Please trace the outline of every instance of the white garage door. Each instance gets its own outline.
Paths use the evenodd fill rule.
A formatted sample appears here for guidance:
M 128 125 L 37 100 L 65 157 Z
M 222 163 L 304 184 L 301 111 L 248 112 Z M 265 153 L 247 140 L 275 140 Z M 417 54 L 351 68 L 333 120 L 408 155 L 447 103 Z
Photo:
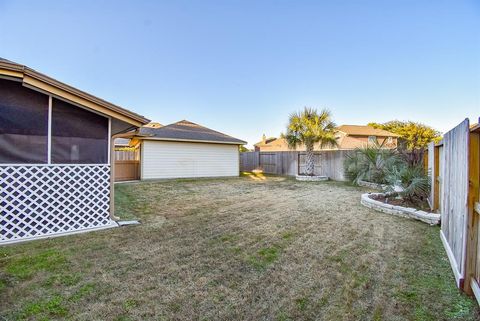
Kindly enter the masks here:
M 142 147 L 142 163 L 141 170 L 143 179 L 177 178 L 200 177 L 239 176 L 239 153 L 237 145 L 198 143 L 178 142 L 150 141 L 144 140 Z

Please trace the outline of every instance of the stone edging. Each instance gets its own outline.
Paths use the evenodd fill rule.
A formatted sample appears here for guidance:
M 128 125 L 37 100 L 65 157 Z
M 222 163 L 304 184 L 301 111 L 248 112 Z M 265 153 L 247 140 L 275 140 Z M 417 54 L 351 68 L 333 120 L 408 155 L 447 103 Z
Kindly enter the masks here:
M 296 175 L 296 180 L 301 181 L 326 181 L 330 179 L 326 176 L 314 176 L 300 175 Z
M 371 182 L 359 180 L 358 183 L 357 181 L 358 186 L 366 187 L 374 189 L 382 190 L 386 190 L 388 189 L 388 185 L 383 184 L 379 184 Z
M 369 197 L 373 195 L 385 195 L 382 193 L 366 193 L 361 195 L 361 204 L 365 206 L 381 212 L 398 216 L 404 217 L 411 218 L 422 221 L 431 225 L 435 225 L 439 224 L 440 220 L 440 214 L 425 212 L 414 208 L 410 208 L 388 204 L 375 200 Z

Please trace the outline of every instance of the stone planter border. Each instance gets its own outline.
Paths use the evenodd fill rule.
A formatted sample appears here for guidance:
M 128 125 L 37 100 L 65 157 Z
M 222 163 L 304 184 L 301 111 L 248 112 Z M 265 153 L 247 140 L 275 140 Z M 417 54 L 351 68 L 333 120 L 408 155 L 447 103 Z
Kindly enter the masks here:
M 326 176 L 314 176 L 300 175 L 296 175 L 296 180 L 301 181 L 326 181 L 330 179 Z
M 410 208 L 388 204 L 373 199 L 368 196 L 375 195 L 385 195 L 382 193 L 366 193 L 361 195 L 361 204 L 365 206 L 384 213 L 403 217 L 412 218 L 427 223 L 431 225 L 436 225 L 440 223 L 441 214 L 427 212 L 415 209 L 416 208 Z
M 388 185 L 383 184 L 379 184 L 371 182 L 359 180 L 357 184 L 358 184 L 358 186 L 366 187 L 379 190 L 386 190 L 388 189 Z

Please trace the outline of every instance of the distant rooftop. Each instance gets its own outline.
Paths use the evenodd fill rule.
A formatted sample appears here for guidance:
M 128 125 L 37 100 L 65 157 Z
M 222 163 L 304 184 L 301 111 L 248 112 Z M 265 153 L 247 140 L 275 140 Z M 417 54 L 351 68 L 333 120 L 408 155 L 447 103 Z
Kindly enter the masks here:
M 338 130 L 345 133 L 349 135 L 370 136 L 379 136 L 394 137 L 398 137 L 400 136 L 396 134 L 385 130 L 373 128 L 373 127 L 365 125 L 342 125 L 337 128 L 337 130 Z

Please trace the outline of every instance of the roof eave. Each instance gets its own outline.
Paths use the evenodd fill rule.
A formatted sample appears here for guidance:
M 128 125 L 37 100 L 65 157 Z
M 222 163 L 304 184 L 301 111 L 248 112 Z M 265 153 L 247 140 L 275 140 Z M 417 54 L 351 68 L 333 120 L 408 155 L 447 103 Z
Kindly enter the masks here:
M 71 99 L 77 97 L 81 101 L 83 100 L 99 107 L 105 111 L 109 111 L 121 116 L 120 119 L 136 126 L 140 126 L 148 123 L 150 120 L 142 116 L 87 93 L 52 78 L 23 65 L 12 62 L 0 61 L 0 75 L 17 78 L 22 81 L 24 85 L 31 87 L 57 95 L 62 98 L 79 103 L 79 102 Z M 94 106 L 90 105 L 84 107 L 91 108 Z M 111 114 L 110 116 L 115 117 Z
M 134 137 L 140 140 L 146 140 L 163 141 L 176 142 L 176 141 L 181 142 L 185 142 L 206 143 L 225 144 L 234 145 L 243 145 L 248 143 L 244 141 L 232 142 L 234 141 L 224 141 L 204 140 L 189 139 L 169 138 L 164 138 L 148 136 L 136 136 Z

